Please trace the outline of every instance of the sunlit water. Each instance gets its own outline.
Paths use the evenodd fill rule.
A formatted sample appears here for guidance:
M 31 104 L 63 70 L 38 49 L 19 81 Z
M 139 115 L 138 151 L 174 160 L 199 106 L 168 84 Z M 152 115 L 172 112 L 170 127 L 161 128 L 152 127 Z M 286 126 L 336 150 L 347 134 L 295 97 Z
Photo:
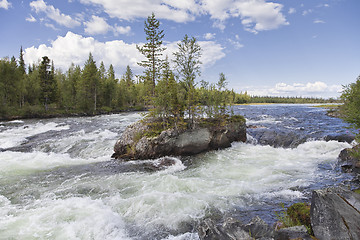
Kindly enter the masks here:
M 142 118 L 140 113 L 128 113 L 93 117 L 14 121 L 0 123 L 0 202 L 0 239 L 197 239 L 196 226 L 204 217 L 220 214 L 224 216 L 231 216 L 247 221 L 252 217 L 258 215 L 271 224 L 275 221 L 274 211 L 279 210 L 280 203 L 287 204 L 294 201 L 308 201 L 312 190 L 341 183 L 350 179 L 350 175 L 341 173 L 337 164 L 337 156 L 342 149 L 351 146 L 350 144 L 321 140 L 323 136 L 335 132 L 346 133 L 345 125 L 341 120 L 325 116 L 324 110 L 302 105 L 272 105 L 268 106 L 246 106 L 236 107 L 235 111 L 245 115 L 249 124 L 276 129 L 296 131 L 301 128 L 308 141 L 292 149 L 276 148 L 248 143 L 234 143 L 231 148 L 210 152 L 193 157 L 174 158 L 176 164 L 156 172 L 140 167 L 145 161 L 119 162 L 111 159 L 112 149 L 117 139 L 128 125 Z M 146 160 L 147 164 L 157 165 L 160 160 Z

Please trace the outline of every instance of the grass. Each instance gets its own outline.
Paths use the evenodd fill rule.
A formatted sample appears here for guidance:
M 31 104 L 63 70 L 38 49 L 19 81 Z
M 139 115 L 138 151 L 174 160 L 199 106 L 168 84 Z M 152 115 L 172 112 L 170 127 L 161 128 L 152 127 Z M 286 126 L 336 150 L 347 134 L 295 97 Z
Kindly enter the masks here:
M 309 235 L 313 235 L 313 232 L 311 227 L 310 216 L 310 205 L 306 203 L 296 203 L 292 205 L 289 208 L 285 209 L 284 204 L 280 204 L 283 210 L 279 212 L 275 212 L 276 215 L 279 222 L 280 222 L 281 228 L 291 227 L 296 226 L 304 225 L 308 231 Z
M 323 104 L 314 106 L 315 107 L 330 109 L 337 109 L 342 105 L 338 104 Z

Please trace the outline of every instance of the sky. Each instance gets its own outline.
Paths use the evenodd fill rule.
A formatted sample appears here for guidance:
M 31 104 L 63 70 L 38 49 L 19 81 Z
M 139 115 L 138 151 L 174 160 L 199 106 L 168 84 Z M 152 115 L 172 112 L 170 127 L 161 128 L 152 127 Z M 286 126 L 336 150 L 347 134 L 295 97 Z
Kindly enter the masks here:
M 354 0 L 65 0 L 61 1 L 49 0 L 21 1 L 17 0 L 0 0 L 0 57 L 19 57 L 20 47 L 24 50 L 25 64 L 37 63 L 44 55 L 53 60 L 56 68 L 66 72 L 71 63 L 83 66 L 91 51 L 98 66 L 103 61 L 107 69 L 112 63 L 119 79 L 124 73 L 128 64 L 135 74 L 141 74 L 144 70 L 136 64 L 144 58 L 135 47 L 146 42 L 144 30 L 144 20 L 154 12 L 165 34 L 163 45 L 168 49 L 163 53 L 171 59 L 177 48 L 177 43 L 187 34 L 196 38 L 202 49 L 202 72 L 197 81 L 204 80 L 214 84 L 218 81 L 220 73 L 224 73 L 228 81 L 228 88 L 240 92 L 246 92 L 252 95 L 270 96 L 339 97 L 344 86 L 356 81 L 360 73 L 360 0 Z

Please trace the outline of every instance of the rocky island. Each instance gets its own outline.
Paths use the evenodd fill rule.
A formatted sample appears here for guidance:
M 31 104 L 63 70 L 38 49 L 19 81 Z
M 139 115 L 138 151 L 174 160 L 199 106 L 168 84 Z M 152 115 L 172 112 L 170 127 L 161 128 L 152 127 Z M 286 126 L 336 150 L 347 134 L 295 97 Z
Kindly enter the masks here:
M 152 159 L 167 156 L 184 156 L 197 154 L 202 152 L 230 147 L 232 142 L 237 141 L 246 142 L 246 123 L 245 118 L 239 115 L 234 116 L 228 116 L 224 118 L 219 118 L 203 119 L 196 124 L 191 128 L 183 128 L 175 127 L 159 131 L 157 135 L 153 136 L 149 136 L 149 132 L 153 131 L 152 127 L 157 120 L 153 119 L 146 119 L 138 122 L 128 127 L 123 133 L 121 137 L 115 144 L 113 157 L 117 159 Z

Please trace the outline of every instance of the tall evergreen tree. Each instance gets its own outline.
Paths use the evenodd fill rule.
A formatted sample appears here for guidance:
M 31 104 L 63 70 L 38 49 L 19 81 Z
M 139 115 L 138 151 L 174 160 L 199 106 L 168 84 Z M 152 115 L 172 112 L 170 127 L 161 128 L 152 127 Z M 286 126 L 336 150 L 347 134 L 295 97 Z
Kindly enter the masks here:
M 153 14 L 146 19 L 144 29 L 146 36 L 147 43 L 142 46 L 136 46 L 140 53 L 145 56 L 146 60 L 137 63 L 141 66 L 145 68 L 145 74 L 150 78 L 152 90 L 151 91 L 154 96 L 154 91 L 156 83 L 159 77 L 161 67 L 163 60 L 161 59 L 162 53 L 166 48 L 162 47 L 162 40 L 164 36 L 163 30 L 159 30 L 160 23 L 155 17 L 155 13 L 151 13 Z
M 96 64 L 91 53 L 89 53 L 89 57 L 87 61 L 86 61 L 83 69 L 82 74 L 81 80 L 79 84 L 79 99 L 81 109 L 86 112 L 91 112 L 91 111 L 95 112 L 97 109 L 97 94 L 99 82 L 99 78 L 98 71 Z
M 189 117 L 192 123 L 192 128 L 194 125 L 194 120 L 196 113 L 196 106 L 195 108 L 196 101 L 195 80 L 197 76 L 200 76 L 200 67 L 201 63 L 200 59 L 201 55 L 201 48 L 197 41 L 194 37 L 190 38 L 186 34 L 183 39 L 178 45 L 178 51 L 174 53 L 175 58 L 174 61 L 177 72 L 181 82 L 186 91 L 186 105 Z
M 39 75 L 41 90 L 41 101 L 45 107 L 45 111 L 49 110 L 48 109 L 48 104 L 54 102 L 56 94 L 56 82 L 54 78 L 54 67 L 50 65 L 50 59 L 46 56 L 44 56 L 40 65 L 39 70 Z

